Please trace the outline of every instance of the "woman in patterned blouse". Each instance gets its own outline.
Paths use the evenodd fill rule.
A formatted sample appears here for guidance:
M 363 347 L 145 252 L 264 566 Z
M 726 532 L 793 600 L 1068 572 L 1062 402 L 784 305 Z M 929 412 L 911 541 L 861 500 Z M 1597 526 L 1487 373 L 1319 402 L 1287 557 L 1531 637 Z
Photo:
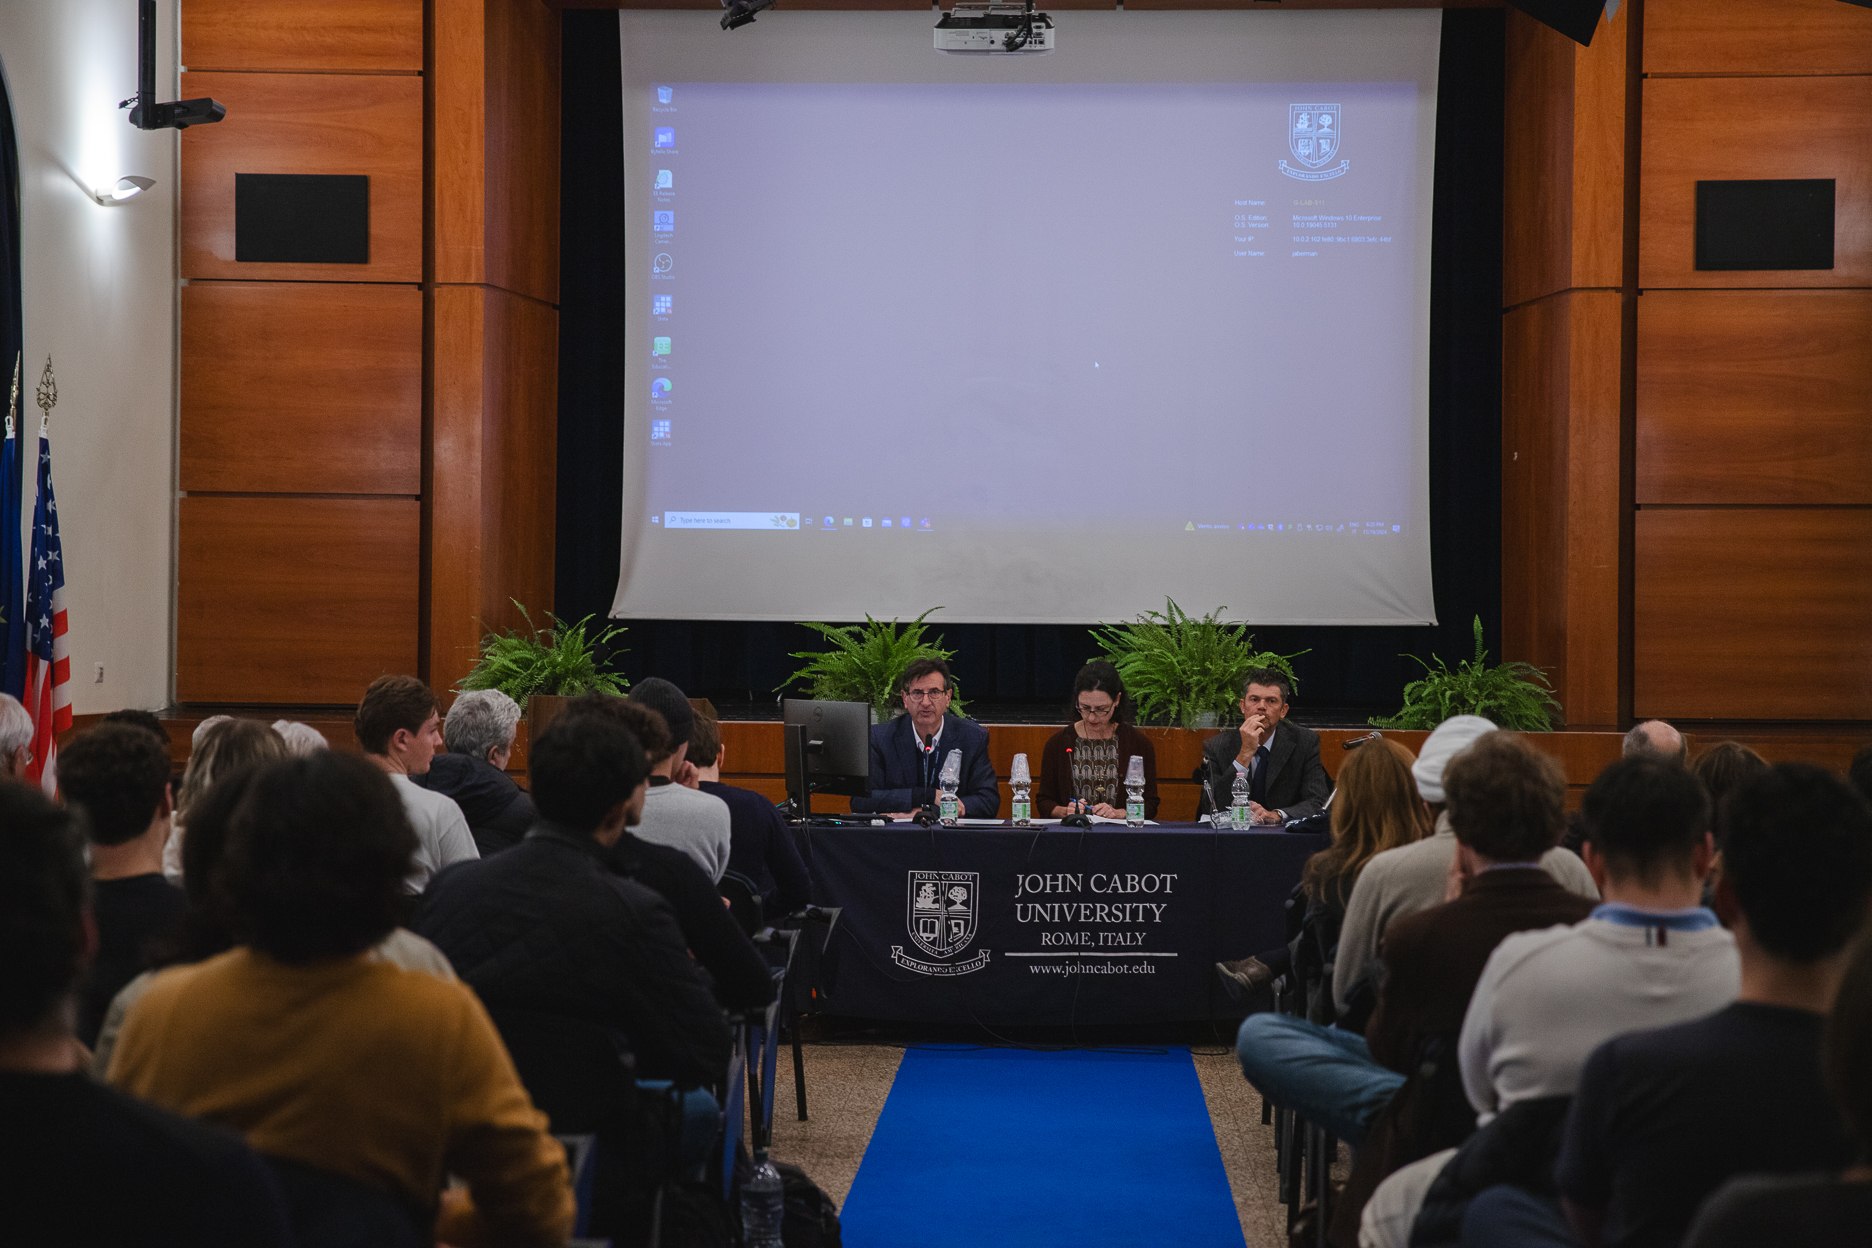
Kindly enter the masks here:
M 1110 663 L 1098 659 L 1083 666 L 1075 680 L 1071 711 L 1077 719 L 1048 740 L 1043 750 L 1035 806 L 1037 814 L 1061 818 L 1077 811 L 1113 819 L 1125 818 L 1124 780 L 1131 756 L 1143 758 L 1145 816 L 1153 819 L 1158 807 L 1156 760 L 1152 742 L 1129 722 L 1131 715 L 1121 677 Z

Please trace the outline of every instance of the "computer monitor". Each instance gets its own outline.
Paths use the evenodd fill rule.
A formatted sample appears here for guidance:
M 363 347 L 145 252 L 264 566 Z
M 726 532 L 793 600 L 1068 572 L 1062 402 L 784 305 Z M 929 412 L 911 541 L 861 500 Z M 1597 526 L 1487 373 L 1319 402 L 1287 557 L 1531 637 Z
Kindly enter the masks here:
M 871 707 L 867 703 L 794 699 L 782 699 L 787 794 L 796 818 L 810 817 L 810 797 L 814 792 L 859 797 L 869 791 Z

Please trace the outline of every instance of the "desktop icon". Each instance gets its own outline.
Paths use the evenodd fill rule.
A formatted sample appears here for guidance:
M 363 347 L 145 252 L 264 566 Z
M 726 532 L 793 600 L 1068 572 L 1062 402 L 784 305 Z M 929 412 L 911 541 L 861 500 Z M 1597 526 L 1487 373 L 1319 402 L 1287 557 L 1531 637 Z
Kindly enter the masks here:
M 671 422 L 666 419 L 651 421 L 651 442 L 656 443 L 669 443 L 671 439 Z
M 931 529 L 931 520 L 927 517 L 921 518 L 920 527 L 922 529 Z
M 667 356 L 671 354 L 671 338 L 667 336 L 653 337 L 653 356 Z
M 653 315 L 661 317 L 671 315 L 673 306 L 673 295 L 655 295 L 653 299 Z
M 669 399 L 673 387 L 670 378 L 659 377 L 652 382 L 651 395 L 653 401 L 665 401 Z
M 669 169 L 658 169 L 653 190 L 673 190 L 673 171 Z
M 869 517 L 864 517 L 862 520 L 862 527 L 868 528 L 873 527 L 873 518 Z
M 673 257 L 668 252 L 659 252 L 653 258 L 653 274 L 666 274 L 671 272 L 673 268 Z
M 912 519 L 908 516 L 901 517 L 900 527 L 904 529 L 908 529 L 912 528 Z
M 656 88 L 657 102 L 661 105 L 667 105 L 671 104 L 673 96 L 673 91 L 671 87 L 667 86 L 659 86 Z
M 891 518 L 887 516 L 882 519 L 881 526 L 887 528 L 892 527 L 893 523 Z
M 654 148 L 658 150 L 674 149 L 675 145 L 675 132 L 673 127 L 658 127 L 654 129 L 653 144 Z
M 843 520 L 843 527 L 851 527 L 854 522 L 852 517 L 845 517 Z
M 824 527 L 831 528 L 836 526 L 836 522 L 834 517 L 830 515 L 824 517 Z
M 674 226 L 674 214 L 672 210 L 660 210 L 653 213 L 653 231 L 660 234 L 667 234 L 673 232 Z

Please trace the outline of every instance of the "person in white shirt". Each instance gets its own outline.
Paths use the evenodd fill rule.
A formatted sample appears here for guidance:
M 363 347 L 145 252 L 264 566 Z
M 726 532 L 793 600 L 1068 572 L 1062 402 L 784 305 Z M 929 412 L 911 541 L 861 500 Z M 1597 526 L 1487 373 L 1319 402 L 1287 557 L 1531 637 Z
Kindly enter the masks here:
M 421 681 L 409 676 L 383 676 L 371 683 L 358 707 L 353 730 L 368 760 L 389 774 L 419 841 L 404 888 L 408 893 L 420 894 L 435 873 L 456 862 L 476 859 L 480 856 L 463 813 L 452 799 L 421 787 L 409 777 L 426 773 L 443 744 L 439 703 L 433 691 Z
M 652 770 L 640 825 L 631 830 L 637 838 L 681 850 L 699 865 L 714 883 L 719 883 L 729 863 L 731 818 L 728 806 L 721 798 L 687 787 L 694 779 L 696 768 L 686 758 L 695 714 L 682 690 L 667 680 L 651 677 L 633 686 L 629 701 L 659 714 L 672 736 L 666 747 L 652 748 L 652 742 L 644 742 Z

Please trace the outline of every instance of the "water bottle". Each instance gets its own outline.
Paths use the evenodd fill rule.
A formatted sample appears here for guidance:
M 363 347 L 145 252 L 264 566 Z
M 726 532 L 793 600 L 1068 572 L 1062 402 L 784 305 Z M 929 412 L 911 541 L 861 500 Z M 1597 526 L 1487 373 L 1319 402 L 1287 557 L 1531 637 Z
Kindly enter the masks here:
M 1013 759 L 1010 776 L 1010 784 L 1012 791 L 1012 825 L 1020 827 L 1031 826 L 1031 775 L 1028 757 L 1025 753 L 1017 753 Z
M 1129 759 L 1125 781 L 1127 795 L 1126 806 L 1126 822 L 1128 826 L 1141 826 L 1145 823 L 1144 776 L 1143 757 L 1133 754 Z
M 961 750 L 952 748 L 945 758 L 940 771 L 938 786 L 938 810 L 940 822 L 950 827 L 956 824 L 960 806 L 957 794 L 960 782 L 961 764 Z
M 742 1186 L 740 1194 L 741 1217 L 744 1248 L 783 1248 L 782 1225 L 784 1210 L 784 1192 L 781 1176 L 763 1148 L 756 1153 L 754 1169 Z
M 1245 771 L 1237 770 L 1233 783 L 1230 816 L 1231 826 L 1236 829 L 1246 829 L 1252 825 L 1252 817 L 1250 811 L 1249 780 Z

